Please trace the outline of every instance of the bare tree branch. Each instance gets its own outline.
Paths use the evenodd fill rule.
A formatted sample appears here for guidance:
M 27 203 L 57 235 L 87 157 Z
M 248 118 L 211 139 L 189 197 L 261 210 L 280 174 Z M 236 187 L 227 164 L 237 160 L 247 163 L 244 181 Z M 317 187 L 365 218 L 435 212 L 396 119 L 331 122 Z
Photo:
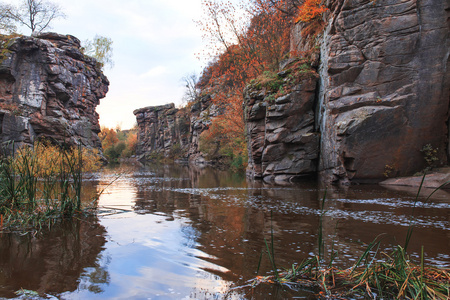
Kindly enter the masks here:
M 1 15 L 0 18 L 0 23 L 2 16 L 8 20 L 12 20 L 22 26 L 28 27 L 31 31 L 31 34 L 38 33 L 51 28 L 49 23 L 58 18 L 64 18 L 65 16 L 60 7 L 52 2 L 41 0 L 21 0 L 22 2 L 20 6 L 16 7 L 12 6 L 8 6 L 8 9 L 0 10 Z M 6 5 L 2 5 L 2 7 L 6 7 Z

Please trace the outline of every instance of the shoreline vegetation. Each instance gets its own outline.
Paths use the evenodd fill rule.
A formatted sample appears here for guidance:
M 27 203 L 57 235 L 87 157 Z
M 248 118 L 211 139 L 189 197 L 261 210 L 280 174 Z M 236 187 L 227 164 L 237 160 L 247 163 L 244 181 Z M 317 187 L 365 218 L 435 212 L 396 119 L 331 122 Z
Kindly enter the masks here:
M 421 202 L 419 198 L 427 174 L 425 173 L 422 178 L 412 209 L 404 245 L 396 244 L 390 252 L 381 249 L 382 234 L 378 235 L 372 242 L 368 244 L 364 252 L 353 266 L 343 269 L 334 266 L 334 261 L 338 254 L 334 249 L 334 240 L 330 252 L 330 257 L 325 258 L 324 239 L 322 230 L 323 218 L 326 213 L 325 207 L 326 197 L 326 191 L 321 203 L 321 210 L 318 227 L 318 247 L 316 255 L 305 260 L 298 264 L 294 264 L 288 269 L 281 269 L 277 268 L 274 249 L 273 229 L 271 225 L 271 238 L 270 242 L 264 239 L 266 248 L 261 252 L 257 273 L 258 275 L 263 253 L 267 255 L 272 268 L 272 275 L 260 276 L 248 281 L 246 285 L 233 288 L 233 290 L 237 290 L 249 288 L 253 289 L 262 284 L 274 284 L 286 289 L 309 291 L 315 294 L 318 299 L 436 299 L 443 300 L 450 299 L 450 268 L 441 268 L 424 264 L 424 246 L 422 245 L 419 263 L 414 263 L 407 253 L 408 246 L 412 236 L 415 223 L 414 212 L 417 205 L 426 204 L 433 194 L 450 183 L 447 182 L 436 188 Z
M 410 223 L 404 245 L 395 245 L 389 253 L 381 248 L 381 235 L 374 239 L 354 265 L 345 269 L 336 268 L 333 263 L 338 254 L 332 245 L 331 251 L 326 252 L 322 227 L 323 219 L 327 212 L 325 208 L 326 192 L 321 202 L 321 211 L 319 217 L 319 227 L 317 255 L 305 260 L 299 264 L 294 264 L 288 269 L 278 269 L 276 262 L 273 233 L 270 241 L 265 240 L 265 248 L 261 253 L 259 266 L 264 254 L 268 257 L 272 270 L 272 275 L 260 275 L 249 281 L 246 285 L 233 288 L 229 292 L 255 287 L 262 284 L 275 284 L 285 289 L 309 291 L 321 299 L 450 299 L 450 269 L 437 267 L 425 264 L 423 246 L 419 263 L 413 262 L 407 253 L 408 245 L 414 229 L 414 211 L 416 206 L 427 202 L 432 195 L 448 183 L 436 188 L 424 201 L 419 197 L 426 175 L 425 173 L 412 207 Z M 44 142 L 37 142 L 32 147 L 26 146 L 19 147 L 12 156 L 2 155 L 0 162 L 0 232 L 16 232 L 37 234 L 46 228 L 50 229 L 54 224 L 97 213 L 97 202 L 101 192 L 97 192 L 90 202 L 82 201 L 82 189 L 83 173 L 97 171 L 101 166 L 101 158 L 98 151 L 81 147 L 69 148 Z
M 37 142 L 32 146 L 21 146 L 10 155 L 6 155 L 5 150 L 0 157 L 0 232 L 15 231 L 37 233 L 45 228 L 49 228 L 56 223 L 86 214 L 96 209 L 98 192 L 89 203 L 82 201 L 82 183 L 84 174 L 98 170 L 102 164 L 99 150 L 80 147 L 65 147 L 61 145 L 54 145 L 48 142 Z M 10 144 L 13 149 L 15 144 Z

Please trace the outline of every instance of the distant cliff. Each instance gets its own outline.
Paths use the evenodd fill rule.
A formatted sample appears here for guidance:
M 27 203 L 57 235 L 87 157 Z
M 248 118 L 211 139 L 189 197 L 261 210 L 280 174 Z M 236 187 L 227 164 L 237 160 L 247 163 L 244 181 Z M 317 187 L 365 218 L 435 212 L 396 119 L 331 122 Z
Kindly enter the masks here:
M 43 137 L 49 138 L 72 145 L 80 143 L 89 147 L 102 148 L 98 135 L 100 128 L 98 121 L 99 117 L 95 110 L 101 98 L 105 97 L 108 90 L 109 82 L 100 69 L 96 60 L 82 54 L 80 50 L 80 41 L 73 36 L 50 33 L 44 33 L 35 37 L 23 36 L 15 37 L 1 36 L 0 77 L 0 137 L 2 142 L 14 141 L 16 146 L 24 143 L 29 145 L 38 138 Z

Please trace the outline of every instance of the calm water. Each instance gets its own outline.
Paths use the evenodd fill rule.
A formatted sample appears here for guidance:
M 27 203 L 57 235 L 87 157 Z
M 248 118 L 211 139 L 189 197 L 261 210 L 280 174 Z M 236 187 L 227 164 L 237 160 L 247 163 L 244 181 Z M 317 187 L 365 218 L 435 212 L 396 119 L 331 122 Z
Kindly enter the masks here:
M 386 248 L 397 242 L 403 244 L 415 195 L 416 189 L 388 189 L 378 186 L 356 186 L 346 189 L 324 188 L 311 181 L 288 187 L 272 186 L 246 180 L 243 175 L 208 168 L 201 169 L 184 166 L 155 166 L 143 168 L 130 166 L 122 169 L 105 169 L 86 182 L 86 197 L 93 197 L 106 187 L 100 198 L 100 212 L 98 217 L 63 224 L 40 236 L 0 234 L 0 297 L 11 298 L 17 297 L 14 292 L 23 289 L 36 291 L 43 297 L 69 299 L 224 299 L 314 299 L 314 295 L 308 292 L 283 290 L 270 286 L 261 286 L 253 291 L 246 289 L 235 289 L 255 277 L 260 254 L 264 247 L 264 238 L 270 240 L 272 227 L 274 233 L 276 261 L 279 267 L 285 267 L 317 253 L 317 236 L 321 199 L 327 189 L 326 212 L 324 222 L 324 233 L 326 237 L 326 247 L 330 250 L 332 243 L 339 252 L 338 265 L 348 268 L 362 252 L 365 244 L 370 242 L 380 234 L 385 233 L 383 241 Z M 416 211 L 416 225 L 409 251 L 413 258 L 417 258 L 421 245 L 425 246 L 427 262 L 450 268 L 450 195 L 448 191 L 439 191 L 426 205 L 420 204 Z M 263 257 L 260 274 L 271 271 L 267 257 Z M 125 173 L 115 181 L 116 173 Z

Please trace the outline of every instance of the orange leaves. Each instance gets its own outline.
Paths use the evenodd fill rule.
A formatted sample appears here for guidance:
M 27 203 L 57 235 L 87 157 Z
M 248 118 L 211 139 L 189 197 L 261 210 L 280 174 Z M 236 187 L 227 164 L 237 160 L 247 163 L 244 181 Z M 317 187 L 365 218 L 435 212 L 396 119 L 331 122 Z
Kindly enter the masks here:
M 311 21 L 316 18 L 320 17 L 325 12 L 329 9 L 322 4 L 322 0 L 306 0 L 303 4 L 299 6 L 298 11 L 297 17 L 295 18 L 295 22 L 304 22 L 306 23 Z
M 102 127 L 99 136 L 102 143 L 102 148 L 105 149 L 110 147 L 115 144 L 119 141 L 116 130 L 115 130 L 111 128 Z
M 285 1 L 259 0 L 242 0 L 239 5 L 234 5 L 229 2 L 221 0 L 203 0 L 204 16 L 198 23 L 205 34 L 205 39 L 211 44 L 207 45 L 209 57 L 213 59 L 204 70 L 197 86 L 203 93 L 212 95 L 214 104 L 220 108 L 225 113 L 214 117 L 208 130 L 202 133 L 200 143 L 201 152 L 206 152 L 211 156 L 229 157 L 233 160 L 240 158 L 244 160 L 247 154 L 242 102 L 243 102 L 242 91 L 249 81 L 267 70 L 275 71 L 279 68 L 279 63 L 289 51 L 289 42 L 291 17 L 281 11 Z
M 21 174 L 30 173 L 30 175 L 41 178 L 47 178 L 55 175 L 62 171 L 69 172 L 73 164 L 79 161 L 81 155 L 83 172 L 93 172 L 99 169 L 102 165 L 99 150 L 82 147 L 81 152 L 74 148 L 64 149 L 58 146 L 53 145 L 49 143 L 36 142 L 32 148 L 28 146 L 24 146 L 18 149 L 14 156 L 10 158 L 10 162 L 16 171 Z

